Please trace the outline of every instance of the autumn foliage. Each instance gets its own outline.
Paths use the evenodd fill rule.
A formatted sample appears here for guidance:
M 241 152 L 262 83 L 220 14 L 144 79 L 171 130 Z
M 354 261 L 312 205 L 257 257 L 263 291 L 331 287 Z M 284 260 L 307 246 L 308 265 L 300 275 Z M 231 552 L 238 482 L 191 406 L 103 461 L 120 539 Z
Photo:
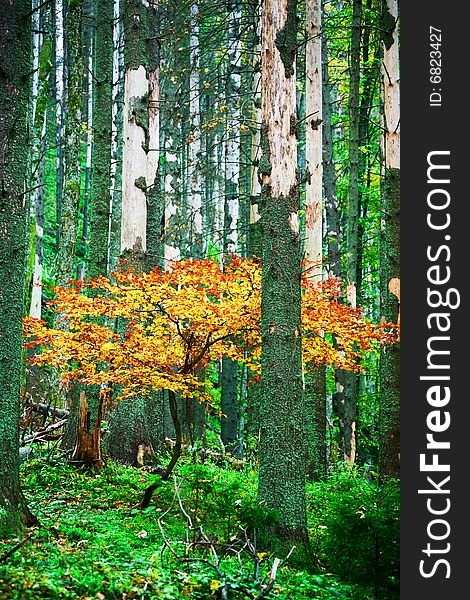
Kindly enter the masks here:
M 65 381 L 76 380 L 89 384 L 119 385 L 123 398 L 150 390 L 167 389 L 186 397 L 195 397 L 210 402 L 207 386 L 198 376 L 210 362 L 224 356 L 246 363 L 256 377 L 260 377 L 261 333 L 260 323 L 261 303 L 261 267 L 258 261 L 233 256 L 222 271 L 217 263 L 209 259 L 174 262 L 168 270 L 157 269 L 139 275 L 131 270 L 120 269 L 109 278 L 99 277 L 85 282 L 74 281 L 67 287 L 55 287 L 55 299 L 50 303 L 57 315 L 55 328 L 45 322 L 29 318 L 24 319 L 24 334 L 27 346 L 38 350 L 31 360 L 34 364 L 54 366 L 61 371 Z M 342 292 L 339 282 L 333 278 L 317 285 L 305 277 L 302 282 L 303 292 L 302 318 L 304 363 L 307 369 L 323 363 L 351 370 L 358 370 L 360 358 L 378 344 L 397 341 L 397 325 L 387 324 L 376 325 L 367 321 L 360 309 L 354 309 L 341 302 Z

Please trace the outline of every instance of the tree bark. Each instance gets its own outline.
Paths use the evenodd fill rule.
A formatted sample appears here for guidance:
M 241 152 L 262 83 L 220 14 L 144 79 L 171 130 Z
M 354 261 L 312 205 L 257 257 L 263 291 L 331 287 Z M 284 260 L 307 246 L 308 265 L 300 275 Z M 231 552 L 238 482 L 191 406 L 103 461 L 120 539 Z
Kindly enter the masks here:
M 51 6 L 43 6 L 39 11 L 40 15 L 39 21 L 42 32 L 40 36 L 40 47 L 38 59 L 38 86 L 36 106 L 33 123 L 34 142 L 33 147 L 33 169 L 31 185 L 32 189 L 31 204 L 31 217 L 34 222 L 35 235 L 34 240 L 35 247 L 31 289 L 31 298 L 29 310 L 30 317 L 41 318 L 42 314 L 42 287 L 43 265 L 44 214 L 45 184 L 45 164 L 47 131 L 48 107 L 51 89 L 50 80 L 52 71 L 51 56 L 52 49 L 51 32 Z
M 399 86 L 398 23 L 398 0 L 386 0 L 386 11 L 390 28 L 383 39 L 384 46 L 383 69 L 384 113 L 384 156 L 385 160 L 382 195 L 382 204 L 383 226 L 381 233 L 381 314 L 386 321 L 399 323 L 400 287 L 400 147 L 399 114 L 400 91 Z M 379 478 L 399 477 L 400 471 L 400 344 L 395 344 L 382 350 L 380 366 L 380 420 L 381 426 L 379 456 Z
M 19 437 L 20 393 L 22 353 L 22 324 L 26 268 L 26 250 L 28 209 L 25 192 L 27 176 L 28 152 L 28 101 L 31 66 L 30 60 L 31 40 L 30 3 L 25 0 L 0 0 L 0 29 L 2 36 L 0 43 L 0 155 L 0 415 L 0 537 L 17 533 L 23 523 L 29 525 L 34 523 L 35 519 L 28 509 L 20 488 L 19 473 Z
M 192 2 L 190 10 L 190 23 L 191 27 L 189 59 L 190 63 L 189 94 L 189 124 L 190 128 L 188 142 L 188 161 L 187 166 L 188 186 L 187 219 L 188 227 L 188 256 L 199 258 L 203 256 L 203 217 L 202 194 L 203 188 L 201 168 L 202 157 L 201 122 L 201 111 L 200 100 L 201 96 L 199 71 L 200 67 L 200 48 L 198 15 L 199 11 L 197 2 Z
M 91 427 L 91 416 L 86 397 L 85 391 L 81 390 L 80 394 L 78 416 L 77 432 L 75 446 L 70 462 L 88 467 L 101 468 L 103 465 L 101 454 L 101 428 L 103 404 L 101 397 L 98 403 L 98 409 L 94 425 L 95 426 Z
M 62 206 L 64 171 L 64 134 L 66 110 L 65 83 L 64 12 L 64 0 L 54 0 L 53 8 L 54 22 L 54 34 L 53 38 L 54 48 L 54 65 L 55 79 L 54 83 L 56 106 L 56 252 L 59 253 L 62 216 Z
M 100 275 L 107 275 L 109 271 L 108 258 L 108 234 L 111 204 L 111 156 L 112 134 L 113 104 L 112 88 L 113 70 L 113 30 L 114 4 L 113 0 L 101 0 L 97 4 L 94 66 L 93 133 L 92 162 L 92 175 L 89 208 L 90 219 L 88 274 L 91 278 Z
M 260 446 L 259 499 L 278 512 L 277 525 L 266 535 L 286 546 L 293 543 L 306 547 L 308 542 L 306 523 L 305 482 L 305 411 L 302 380 L 301 295 L 299 212 L 299 184 L 297 170 L 296 109 L 296 89 L 295 66 L 297 20 L 296 3 L 288 0 L 268 0 L 264 3 L 262 42 L 262 119 L 261 142 L 263 152 L 259 167 L 262 178 L 262 296 L 262 394 L 260 410 L 261 429 Z
M 322 137 L 323 133 L 322 120 L 322 58 L 321 17 L 322 11 L 321 0 L 308 0 L 306 4 L 306 32 L 307 36 L 306 51 L 306 138 L 305 142 L 306 168 L 305 258 L 308 277 L 314 282 L 321 283 L 323 274 L 323 217 L 322 194 Z M 325 367 L 308 364 L 305 379 L 305 391 L 308 458 L 307 463 L 307 474 L 314 480 L 321 479 L 326 473 L 326 390 Z
M 225 265 L 230 260 L 229 255 L 239 253 L 240 187 L 240 108 L 239 99 L 241 82 L 240 69 L 241 52 L 239 35 L 241 12 L 237 1 L 232 0 L 229 4 L 229 26 L 228 41 L 229 63 L 226 85 L 227 122 L 226 137 L 225 174 L 224 238 L 223 249 Z M 221 387 L 221 409 L 225 416 L 221 418 L 221 435 L 222 441 L 229 452 L 235 453 L 239 450 L 238 443 L 239 425 L 241 414 L 238 398 L 238 366 L 236 362 L 227 358 L 222 358 Z
M 347 256 L 346 265 L 347 284 L 353 292 L 351 298 L 355 297 L 358 280 L 358 230 L 360 209 L 359 204 L 359 111 L 360 89 L 360 61 L 362 6 L 362 0 L 353 0 L 353 6 L 349 76 L 349 150 L 348 154 L 349 170 L 348 193 L 347 234 Z M 344 460 L 350 465 L 354 464 L 356 457 L 356 429 L 357 413 L 358 379 L 356 373 L 339 369 L 336 372 L 336 393 L 340 430 L 340 442 Z M 355 300 L 351 304 L 355 306 Z
M 123 154 L 121 228 L 121 255 L 126 261 L 126 268 L 131 268 L 137 273 L 142 272 L 148 268 L 147 254 L 148 228 L 147 220 L 148 194 L 156 184 L 158 161 L 156 160 L 159 135 L 158 112 L 158 66 L 151 45 L 150 24 L 155 25 L 156 2 L 145 5 L 137 0 L 126 0 L 124 7 L 124 31 L 125 35 L 124 62 Z M 157 394 L 153 397 L 140 397 L 120 402 L 110 416 L 109 452 L 112 457 L 124 463 L 138 465 L 141 454 L 140 447 L 157 450 L 163 438 L 163 419 L 162 394 Z
M 61 219 L 59 224 L 59 245 L 57 258 L 58 262 L 56 283 L 63 286 L 70 279 L 75 277 L 74 267 L 75 261 L 75 247 L 77 243 L 78 229 L 78 213 L 80 200 L 81 144 L 82 102 L 82 83 L 84 71 L 82 53 L 82 32 L 83 2 L 78 0 L 68 4 L 65 23 L 65 46 L 67 70 L 66 97 L 67 110 L 65 119 L 64 150 L 64 174 Z

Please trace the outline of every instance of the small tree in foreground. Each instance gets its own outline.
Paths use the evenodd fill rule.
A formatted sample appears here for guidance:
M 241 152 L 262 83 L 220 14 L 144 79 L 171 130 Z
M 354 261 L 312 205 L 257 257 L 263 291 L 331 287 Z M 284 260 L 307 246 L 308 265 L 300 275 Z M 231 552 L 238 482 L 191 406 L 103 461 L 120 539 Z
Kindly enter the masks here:
M 177 410 L 177 398 L 195 398 L 212 406 L 213 400 L 208 391 L 209 382 L 201 380 L 198 375 L 209 363 L 224 356 L 247 364 L 258 378 L 260 373 L 261 334 L 260 323 L 261 301 L 261 267 L 257 261 L 234 256 L 222 273 L 217 263 L 208 259 L 176 262 L 167 271 L 158 269 L 138 275 L 131 270 L 118 270 L 112 278 L 100 277 L 86 281 L 72 281 L 68 287 L 55 288 L 55 298 L 51 303 L 61 322 L 61 328 L 52 328 L 44 321 L 28 318 L 23 322 L 27 346 L 40 349 L 31 360 L 32 364 L 50 365 L 60 370 L 64 381 L 78 381 L 85 384 L 102 386 L 102 402 L 113 385 L 119 390 L 118 400 L 132 401 L 133 396 L 154 390 L 167 389 L 176 438 L 172 458 L 161 476 L 167 480 L 181 452 L 182 433 Z M 396 340 L 396 331 L 386 326 L 368 323 L 359 309 L 352 309 L 339 302 L 341 288 L 336 279 L 317 285 L 304 276 L 302 317 L 305 364 L 329 364 L 356 371 L 362 353 L 371 350 L 376 344 Z M 100 457 L 89 457 L 87 461 L 91 464 Z

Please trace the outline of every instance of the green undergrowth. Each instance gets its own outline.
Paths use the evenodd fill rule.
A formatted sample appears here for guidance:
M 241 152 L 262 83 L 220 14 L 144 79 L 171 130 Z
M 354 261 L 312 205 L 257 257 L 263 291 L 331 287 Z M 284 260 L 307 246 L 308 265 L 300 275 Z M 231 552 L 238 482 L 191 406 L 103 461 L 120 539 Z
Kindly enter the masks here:
M 276 557 L 256 547 L 256 527 L 274 517 L 256 499 L 256 472 L 249 467 L 239 471 L 187 458 L 179 465 L 174 481 L 162 482 L 154 493 L 150 507 L 142 511 L 137 508 L 145 488 L 159 477 L 146 471 L 110 463 L 94 475 L 71 467 L 58 460 L 52 465 L 44 457 L 22 464 L 23 489 L 33 513 L 39 518 L 41 525 L 18 539 L 0 541 L 0 600 L 45 599 L 157 599 L 176 600 L 180 598 L 221 599 L 225 579 L 229 600 L 257 597 Z M 389 572 L 380 579 L 383 595 L 375 596 L 380 586 L 370 589 L 360 577 L 369 578 L 377 563 L 358 536 L 379 530 L 385 537 L 395 535 L 394 510 L 385 507 L 382 515 L 372 510 L 373 500 L 365 495 L 359 506 L 357 500 L 367 487 L 364 479 L 355 474 L 330 477 L 327 482 L 308 486 L 309 528 L 316 559 L 309 569 L 297 570 L 281 555 L 275 586 L 264 598 L 289 600 L 320 599 L 388 600 L 394 598 Z M 380 558 L 385 562 L 393 559 L 385 554 Z M 31 535 L 22 546 L 10 551 Z

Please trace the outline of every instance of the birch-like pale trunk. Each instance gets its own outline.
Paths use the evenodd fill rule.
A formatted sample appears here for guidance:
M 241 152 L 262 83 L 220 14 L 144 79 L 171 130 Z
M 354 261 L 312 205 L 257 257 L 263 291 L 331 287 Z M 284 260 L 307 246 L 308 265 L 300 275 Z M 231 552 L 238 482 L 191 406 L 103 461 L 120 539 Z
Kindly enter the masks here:
M 40 30 L 40 0 L 32 0 L 32 65 L 31 88 L 31 108 L 30 115 L 32 127 L 34 127 L 36 112 L 36 108 L 39 91 L 39 64 L 40 52 L 43 36 Z
M 29 239 L 29 254 L 34 254 L 34 262 L 31 273 L 27 273 L 26 301 L 29 302 L 29 315 L 41 319 L 40 289 L 35 289 L 35 281 L 42 281 L 42 267 L 39 263 L 37 249 L 37 240 L 42 240 L 44 228 L 37 225 L 36 216 L 36 207 L 39 190 L 39 175 L 42 127 L 36 128 L 36 111 L 39 94 L 39 76 L 40 54 L 43 41 L 43 36 L 40 30 L 40 17 L 39 0 L 33 0 L 31 5 L 32 11 L 31 23 L 32 27 L 32 67 L 30 108 L 29 112 L 30 120 L 29 128 L 31 132 L 31 148 L 28 167 L 29 179 L 28 183 L 29 193 L 30 218 L 34 225 L 35 235 L 31 235 Z M 31 280 L 31 290 L 27 289 Z M 30 258 L 27 263 L 32 263 Z M 29 290 L 31 295 L 28 299 Z
M 322 151 L 323 121 L 322 108 L 322 0 L 306 0 L 306 28 L 307 40 L 306 45 L 305 132 L 306 189 L 305 244 L 305 258 L 308 277 L 315 283 L 321 283 L 323 276 L 323 208 L 322 204 L 323 178 L 322 166 L 323 160 Z M 316 480 L 321 479 L 326 473 L 326 390 L 325 367 L 307 364 L 305 379 L 305 399 L 307 415 L 307 475 Z
M 223 262 L 223 241 L 224 219 L 225 202 L 224 199 L 224 192 L 219 171 L 219 166 L 222 162 L 222 144 L 217 130 L 214 135 L 212 154 L 212 162 L 215 174 L 213 180 L 213 191 L 212 195 L 214 204 L 214 223 L 212 235 L 213 242 L 220 248 L 218 259 L 221 266 Z
M 191 32 L 189 41 L 190 45 L 189 113 L 189 123 L 190 131 L 188 143 L 188 154 L 187 171 L 188 181 L 187 204 L 187 213 L 189 224 L 189 232 L 188 247 L 190 256 L 199 257 L 203 256 L 203 224 L 202 201 L 203 185 L 201 171 L 201 145 L 200 100 L 201 96 L 200 87 L 200 61 L 199 56 L 200 50 L 198 16 L 199 12 L 198 5 L 195 1 L 191 4 L 190 15 Z
M 178 62 L 179 53 L 174 52 L 171 56 L 168 49 L 162 57 L 162 66 L 168 74 L 161 83 L 162 106 L 161 117 L 161 127 L 163 132 L 165 157 L 164 188 L 165 203 L 164 208 L 164 268 L 171 266 L 172 261 L 177 261 L 181 259 L 182 251 L 182 240 L 183 236 L 182 229 L 187 226 L 185 222 L 183 226 L 182 209 L 182 120 L 180 110 L 180 98 L 177 79 L 171 76 L 172 71 L 179 67 Z
M 122 169 L 122 203 L 121 226 L 121 253 L 128 251 L 143 254 L 146 249 L 146 232 L 147 210 L 146 190 L 147 186 L 147 155 L 145 148 L 148 144 L 146 125 L 143 125 L 142 112 L 147 110 L 149 83 L 147 72 L 144 65 L 126 67 L 124 75 L 123 134 Z
M 322 239 L 323 235 L 322 202 L 322 135 L 323 131 L 322 122 L 322 79 L 321 0 L 307 0 L 306 9 L 306 31 L 307 35 L 306 50 L 306 85 L 305 89 L 306 105 L 306 136 L 305 145 L 307 178 L 306 185 L 306 206 L 305 257 L 309 271 L 309 276 L 313 281 L 318 282 L 322 280 Z
M 35 229 L 36 236 L 35 243 L 35 255 L 33 271 L 31 297 L 29 315 L 33 318 L 41 319 L 42 315 L 42 294 L 43 272 L 43 250 L 44 228 L 44 196 L 45 192 L 44 187 L 46 140 L 47 112 L 46 110 L 44 117 L 43 129 L 41 134 L 39 164 L 37 179 L 37 188 L 34 194 L 34 207 Z
M 239 200 L 240 166 L 240 101 L 239 97 L 241 84 L 240 65 L 241 53 L 239 33 L 241 13 L 237 0 L 233 0 L 230 4 L 228 41 L 229 59 L 226 95 L 227 111 L 225 176 L 225 231 L 224 235 L 225 239 L 224 248 L 224 253 L 237 253 L 239 242 L 238 237 L 240 205 Z
M 37 100 L 33 104 L 34 117 L 32 123 L 33 142 L 32 147 L 32 173 L 30 185 L 31 191 L 31 198 L 30 215 L 34 222 L 35 233 L 34 244 L 34 263 L 32 277 L 31 295 L 29 313 L 31 317 L 40 319 L 42 315 L 41 306 L 42 295 L 43 263 L 44 213 L 44 203 L 45 189 L 44 185 L 46 142 L 46 131 L 51 71 L 51 55 L 52 45 L 50 37 L 51 17 L 51 6 L 43 6 L 40 10 L 38 7 L 33 15 L 33 28 L 37 26 L 42 31 L 39 35 L 37 66 Z M 39 98 L 40 106 L 38 111 L 37 102 Z M 37 12 L 38 19 L 34 18 Z
M 57 283 L 64 286 L 67 281 L 75 276 L 74 267 L 75 249 L 78 239 L 78 213 L 80 200 L 81 174 L 81 136 L 82 114 L 82 85 L 84 72 L 82 50 L 82 36 L 83 2 L 79 1 L 69 5 L 66 15 L 65 32 L 65 41 L 67 65 L 66 103 L 67 107 L 65 119 L 64 146 L 64 170 L 61 218 L 59 224 L 59 243 L 57 261 Z
M 171 266 L 172 261 L 178 261 L 181 257 L 181 252 L 179 240 L 179 213 L 178 200 L 180 196 L 181 186 L 180 159 L 177 141 L 181 134 L 180 124 L 177 124 L 174 130 L 167 130 L 165 140 L 165 164 L 166 168 L 165 179 L 165 234 L 164 257 L 164 265 L 166 269 Z M 177 134 L 178 138 L 174 139 Z
M 53 13 L 55 17 L 54 28 L 54 37 L 55 81 L 56 103 L 56 250 L 58 253 L 60 241 L 60 226 L 62 218 L 62 209 L 64 158 L 64 143 L 65 121 L 66 108 L 65 103 L 65 62 L 64 39 L 64 4 L 63 0 L 55 0 Z
M 113 29 L 112 104 L 111 147 L 110 188 L 110 201 L 107 240 L 107 256 L 106 261 L 109 273 L 116 268 L 120 256 L 121 220 L 122 180 L 122 130 L 123 114 L 122 110 L 124 61 L 123 44 L 123 29 L 121 15 L 121 0 L 114 0 L 113 5 L 114 10 Z

